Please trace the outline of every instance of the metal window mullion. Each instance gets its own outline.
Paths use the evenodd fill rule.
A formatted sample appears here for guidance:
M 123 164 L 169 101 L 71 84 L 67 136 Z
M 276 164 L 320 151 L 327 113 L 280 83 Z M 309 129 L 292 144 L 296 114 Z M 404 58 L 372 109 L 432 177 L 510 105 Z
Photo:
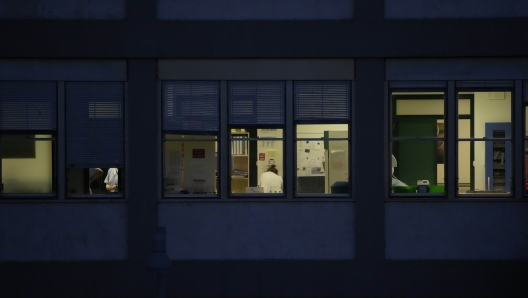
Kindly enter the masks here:
M 393 127 L 395 111 L 395 106 L 393 106 L 392 94 L 392 90 L 390 90 L 390 83 L 386 80 L 384 84 L 385 86 L 384 99 L 387 100 L 384 111 L 385 113 L 387 121 L 385 124 L 386 129 L 388 129 L 385 135 L 389 137 L 385 139 L 385 147 L 386 151 L 385 166 L 386 179 L 385 188 L 387 190 L 386 199 L 392 195 L 392 159 L 394 143 L 393 140 Z M 350 171 L 349 169 L 349 181 L 350 179 Z M 355 154 L 351 156 L 355 158 Z M 356 181 L 355 179 L 350 181 Z
M 65 94 L 65 85 L 63 81 L 59 81 L 57 87 L 57 96 L 58 100 L 57 105 L 58 112 L 57 135 L 57 139 L 56 143 L 57 149 L 57 179 L 56 183 L 58 199 L 63 200 L 66 198 L 66 191 L 67 187 L 66 176 L 66 124 L 65 117 L 66 119 Z
M 160 147 L 157 152 L 161 152 L 161 156 L 159 156 L 157 170 L 158 168 L 157 182 L 158 180 L 158 193 L 157 198 L 166 198 L 165 193 L 164 177 L 165 169 L 165 144 L 166 140 L 165 136 L 165 132 L 163 129 L 164 112 L 163 110 L 164 104 L 163 106 L 164 95 L 163 97 L 162 81 L 158 80 L 156 85 L 157 89 L 157 111 L 158 125 L 157 129 L 158 133 L 158 141 L 157 139 L 158 146 L 162 146 Z M 127 107 L 128 91 L 128 87 L 126 82 L 125 87 L 125 115 L 128 115 Z M 127 150 L 128 141 L 128 129 L 125 129 L 125 150 Z M 129 155 L 125 154 L 124 162 L 126 167 L 128 164 L 128 156 Z M 126 180 L 125 183 L 125 194 L 128 193 L 128 184 Z M 125 128 L 128 127 L 127 117 L 125 117 Z M 125 176 L 126 179 L 129 175 Z
M 392 137 L 392 139 L 390 139 L 394 142 L 395 141 L 441 141 L 445 139 L 441 137 Z M 502 138 L 501 140 L 503 140 Z
M 446 139 L 445 166 L 444 174 L 446 194 L 448 198 L 454 198 L 457 196 L 458 188 L 458 170 L 457 163 L 458 159 L 457 152 L 458 143 L 457 141 L 458 133 L 457 135 L 458 109 L 458 99 L 454 81 L 448 81 L 447 86 L 447 100 L 445 100 L 446 109 L 445 126 L 445 141 Z
M 513 158 L 512 162 L 513 170 L 512 177 L 514 197 L 517 199 L 522 199 L 525 190 L 524 173 L 525 159 L 524 146 L 524 129 L 526 121 L 523 116 L 524 114 L 523 89 L 523 84 L 522 80 L 516 80 L 514 84 L 514 92 L 513 115 L 513 133 L 512 138 L 513 140 L 511 145 L 513 149 Z
M 218 187 L 221 200 L 222 199 L 227 199 L 229 196 L 231 178 L 229 161 L 231 152 L 229 149 L 230 138 L 228 122 L 228 85 L 226 80 L 220 82 L 220 127 L 218 143 L 219 147 L 217 155 L 219 163 L 218 168 Z
M 352 169 L 355 169 L 354 162 L 354 147 L 352 146 L 352 142 L 354 133 L 353 130 L 354 116 L 353 111 L 355 111 L 354 107 L 355 101 L 355 81 L 351 81 L 350 86 L 350 92 L 349 115 L 348 130 L 348 175 L 349 197 L 354 198 L 355 187 L 352 186 L 351 183 L 354 177 Z M 385 93 L 387 90 L 385 88 Z
M 294 194 L 295 190 L 294 187 L 296 179 L 296 171 L 293 170 L 296 169 L 295 146 L 295 140 L 294 119 L 293 88 L 293 81 L 286 81 L 285 114 L 285 130 L 284 134 L 285 140 L 285 162 L 283 164 L 285 171 L 284 188 L 283 192 L 284 192 L 287 198 L 294 198 Z

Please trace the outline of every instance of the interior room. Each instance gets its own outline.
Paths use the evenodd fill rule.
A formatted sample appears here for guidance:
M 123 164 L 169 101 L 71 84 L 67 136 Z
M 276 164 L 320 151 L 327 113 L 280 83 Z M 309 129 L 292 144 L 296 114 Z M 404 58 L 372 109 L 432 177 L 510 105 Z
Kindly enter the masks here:
M 348 131 L 348 124 L 314 124 L 312 125 L 297 125 L 296 130 L 297 182 L 297 194 L 323 193 L 327 194 L 334 193 L 349 193 L 349 177 L 348 158 L 349 154 Z
M 511 183 L 511 92 L 458 92 L 457 149 L 457 164 L 458 194 L 493 193 L 510 193 Z M 444 96 L 443 92 L 419 92 L 413 93 L 393 92 L 392 96 L 393 104 L 393 114 L 392 153 L 396 161 L 392 166 L 394 175 L 402 185 L 397 185 L 393 192 L 404 192 L 417 193 L 422 180 L 427 186 L 422 187 L 427 193 L 445 193 L 444 182 L 446 177 L 444 150 L 446 138 L 444 134 L 445 123 Z

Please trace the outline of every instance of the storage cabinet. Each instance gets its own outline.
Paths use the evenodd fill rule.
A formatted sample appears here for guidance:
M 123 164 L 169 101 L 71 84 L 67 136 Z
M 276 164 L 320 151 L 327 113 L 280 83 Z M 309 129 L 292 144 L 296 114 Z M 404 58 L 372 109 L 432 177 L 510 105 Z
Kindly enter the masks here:
M 494 141 L 486 141 L 486 190 L 493 191 L 497 191 L 510 192 L 511 188 L 511 141 L 509 141 L 511 136 L 511 123 L 486 123 L 486 138 L 492 138 Z M 505 139 L 503 140 L 496 140 L 497 139 Z

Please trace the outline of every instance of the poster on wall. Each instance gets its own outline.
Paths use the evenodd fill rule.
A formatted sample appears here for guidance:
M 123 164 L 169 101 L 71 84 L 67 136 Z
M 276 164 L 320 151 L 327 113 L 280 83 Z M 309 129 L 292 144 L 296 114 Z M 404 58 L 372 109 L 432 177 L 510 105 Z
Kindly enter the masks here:
M 324 161 L 324 147 L 321 141 L 312 141 L 309 140 L 305 141 L 298 141 L 297 146 L 297 168 L 298 172 L 297 175 L 301 177 L 304 176 L 324 176 L 325 172 Z

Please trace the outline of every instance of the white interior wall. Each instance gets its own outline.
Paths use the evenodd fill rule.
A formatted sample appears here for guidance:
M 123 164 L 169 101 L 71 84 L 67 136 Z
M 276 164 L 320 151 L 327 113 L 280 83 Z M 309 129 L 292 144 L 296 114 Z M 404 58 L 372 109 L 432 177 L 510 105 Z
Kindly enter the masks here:
M 265 172 L 271 164 L 275 164 L 278 171 L 278 175 L 282 177 L 284 176 L 283 172 L 284 168 L 283 155 L 283 146 L 284 144 L 282 140 L 283 136 L 283 129 L 258 129 L 257 134 L 259 138 L 276 138 L 280 140 L 259 141 L 255 143 L 257 143 L 257 161 L 251 161 L 249 163 L 256 162 L 258 171 L 258 183 L 260 186 L 260 178 L 261 174 Z M 262 153 L 264 156 L 264 160 L 259 160 L 259 157 Z
M 504 97 L 501 99 L 490 99 L 490 92 L 475 92 L 474 119 L 474 138 L 481 138 L 485 137 L 485 124 L 491 122 L 511 122 L 511 92 L 504 92 Z M 475 142 L 474 149 L 474 162 L 475 180 L 475 190 L 482 190 L 486 189 L 485 164 L 485 142 Z
M 183 188 L 192 193 L 193 191 L 200 192 L 214 193 L 215 189 L 215 173 L 216 169 L 215 146 L 215 141 L 194 141 L 190 139 L 185 141 L 169 141 L 165 142 L 165 162 L 164 185 L 166 192 L 174 192 L 178 193 Z M 210 139 L 210 136 L 193 136 L 194 139 Z M 201 152 L 205 154 L 202 158 Z M 198 150 L 195 155 L 194 150 Z

